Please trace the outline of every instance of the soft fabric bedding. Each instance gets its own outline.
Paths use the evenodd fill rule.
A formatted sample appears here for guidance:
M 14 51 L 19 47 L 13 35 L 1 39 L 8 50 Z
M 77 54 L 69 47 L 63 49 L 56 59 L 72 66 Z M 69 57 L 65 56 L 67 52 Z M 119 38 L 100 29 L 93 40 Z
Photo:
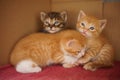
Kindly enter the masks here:
M 115 62 L 115 63 L 114 67 L 110 68 L 106 68 L 98 69 L 98 70 L 93 72 L 84 70 L 82 67 L 83 66 L 80 66 L 72 68 L 64 68 L 60 65 L 52 65 L 47 67 L 43 69 L 43 71 L 38 73 L 24 74 L 16 72 L 14 67 L 10 65 L 8 65 L 0 67 L 0 80 L 120 80 L 120 62 Z

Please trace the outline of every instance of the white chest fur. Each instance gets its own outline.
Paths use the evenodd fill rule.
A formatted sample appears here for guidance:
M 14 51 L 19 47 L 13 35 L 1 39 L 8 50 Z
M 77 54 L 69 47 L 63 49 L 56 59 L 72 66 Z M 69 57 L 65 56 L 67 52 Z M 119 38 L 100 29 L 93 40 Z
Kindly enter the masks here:
M 64 59 L 63 63 L 72 64 L 73 64 L 79 59 L 75 57 L 74 57 L 70 55 L 67 55 L 71 53 L 69 53 L 65 50 L 64 49 L 62 46 L 61 49 L 63 51 L 64 55 Z
M 64 55 L 64 63 L 73 64 L 79 59 L 65 54 Z

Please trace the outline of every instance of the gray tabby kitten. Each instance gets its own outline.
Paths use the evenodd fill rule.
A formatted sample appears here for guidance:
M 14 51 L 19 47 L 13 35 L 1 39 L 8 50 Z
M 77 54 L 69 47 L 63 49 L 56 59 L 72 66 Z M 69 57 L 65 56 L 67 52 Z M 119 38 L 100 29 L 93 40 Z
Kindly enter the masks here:
M 41 12 L 40 14 L 41 20 L 43 23 L 43 32 L 51 33 L 55 33 L 60 31 L 64 29 L 65 27 L 65 26 L 67 19 L 67 12 L 65 11 L 61 11 L 63 12 L 47 12 L 49 13 Z

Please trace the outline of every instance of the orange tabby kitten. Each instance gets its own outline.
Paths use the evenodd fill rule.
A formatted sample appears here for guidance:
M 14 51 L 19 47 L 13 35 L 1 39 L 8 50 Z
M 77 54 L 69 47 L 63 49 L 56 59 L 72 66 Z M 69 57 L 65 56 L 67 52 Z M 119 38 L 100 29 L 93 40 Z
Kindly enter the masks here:
M 10 60 L 11 64 L 15 66 L 17 72 L 26 73 L 40 72 L 42 68 L 43 67 L 52 64 L 61 64 L 64 66 L 62 67 L 68 68 L 73 67 L 78 64 L 74 64 L 78 61 L 78 59 L 84 55 L 86 47 L 85 48 L 86 41 L 85 37 L 81 35 L 78 31 L 72 30 L 66 30 L 64 31 L 59 32 L 61 33 L 52 34 L 38 33 L 32 34 L 24 38 L 18 42 L 13 51 L 11 54 L 11 56 Z
M 113 53 L 113 49 L 112 47 L 108 42 L 101 34 L 101 33 L 104 28 L 106 24 L 106 20 L 99 20 L 93 17 L 88 16 L 82 11 L 80 11 L 78 18 L 77 25 L 76 23 L 77 29 L 80 33 L 81 31 L 81 34 L 85 36 L 87 40 L 87 49 L 88 49 L 85 54 L 81 59 L 80 57 L 79 63 L 84 64 L 83 68 L 87 70 L 89 70 L 93 71 L 97 69 L 97 68 L 104 67 L 112 66 L 113 64 L 114 55 Z

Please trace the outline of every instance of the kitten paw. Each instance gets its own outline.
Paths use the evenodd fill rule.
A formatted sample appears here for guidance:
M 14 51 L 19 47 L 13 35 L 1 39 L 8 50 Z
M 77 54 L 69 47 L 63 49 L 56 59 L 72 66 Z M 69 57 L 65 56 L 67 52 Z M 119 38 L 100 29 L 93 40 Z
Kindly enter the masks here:
M 42 71 L 43 70 L 39 67 L 35 67 L 30 71 L 33 72 L 37 73 Z
M 83 64 L 87 63 L 89 61 L 85 59 L 80 59 L 79 58 L 78 63 Z
M 75 62 L 77 63 L 71 64 L 63 64 L 63 67 L 66 68 L 71 68 L 79 65 L 79 63 Z
M 70 68 L 75 67 L 73 65 L 69 64 L 63 64 L 63 67 L 66 68 Z
M 97 68 L 93 65 L 91 64 L 93 63 L 88 63 L 86 64 L 82 67 L 86 70 L 95 71 Z
M 42 68 L 40 67 L 34 62 L 30 60 L 24 60 L 20 62 L 16 65 L 16 71 L 22 73 L 36 73 L 42 71 Z

